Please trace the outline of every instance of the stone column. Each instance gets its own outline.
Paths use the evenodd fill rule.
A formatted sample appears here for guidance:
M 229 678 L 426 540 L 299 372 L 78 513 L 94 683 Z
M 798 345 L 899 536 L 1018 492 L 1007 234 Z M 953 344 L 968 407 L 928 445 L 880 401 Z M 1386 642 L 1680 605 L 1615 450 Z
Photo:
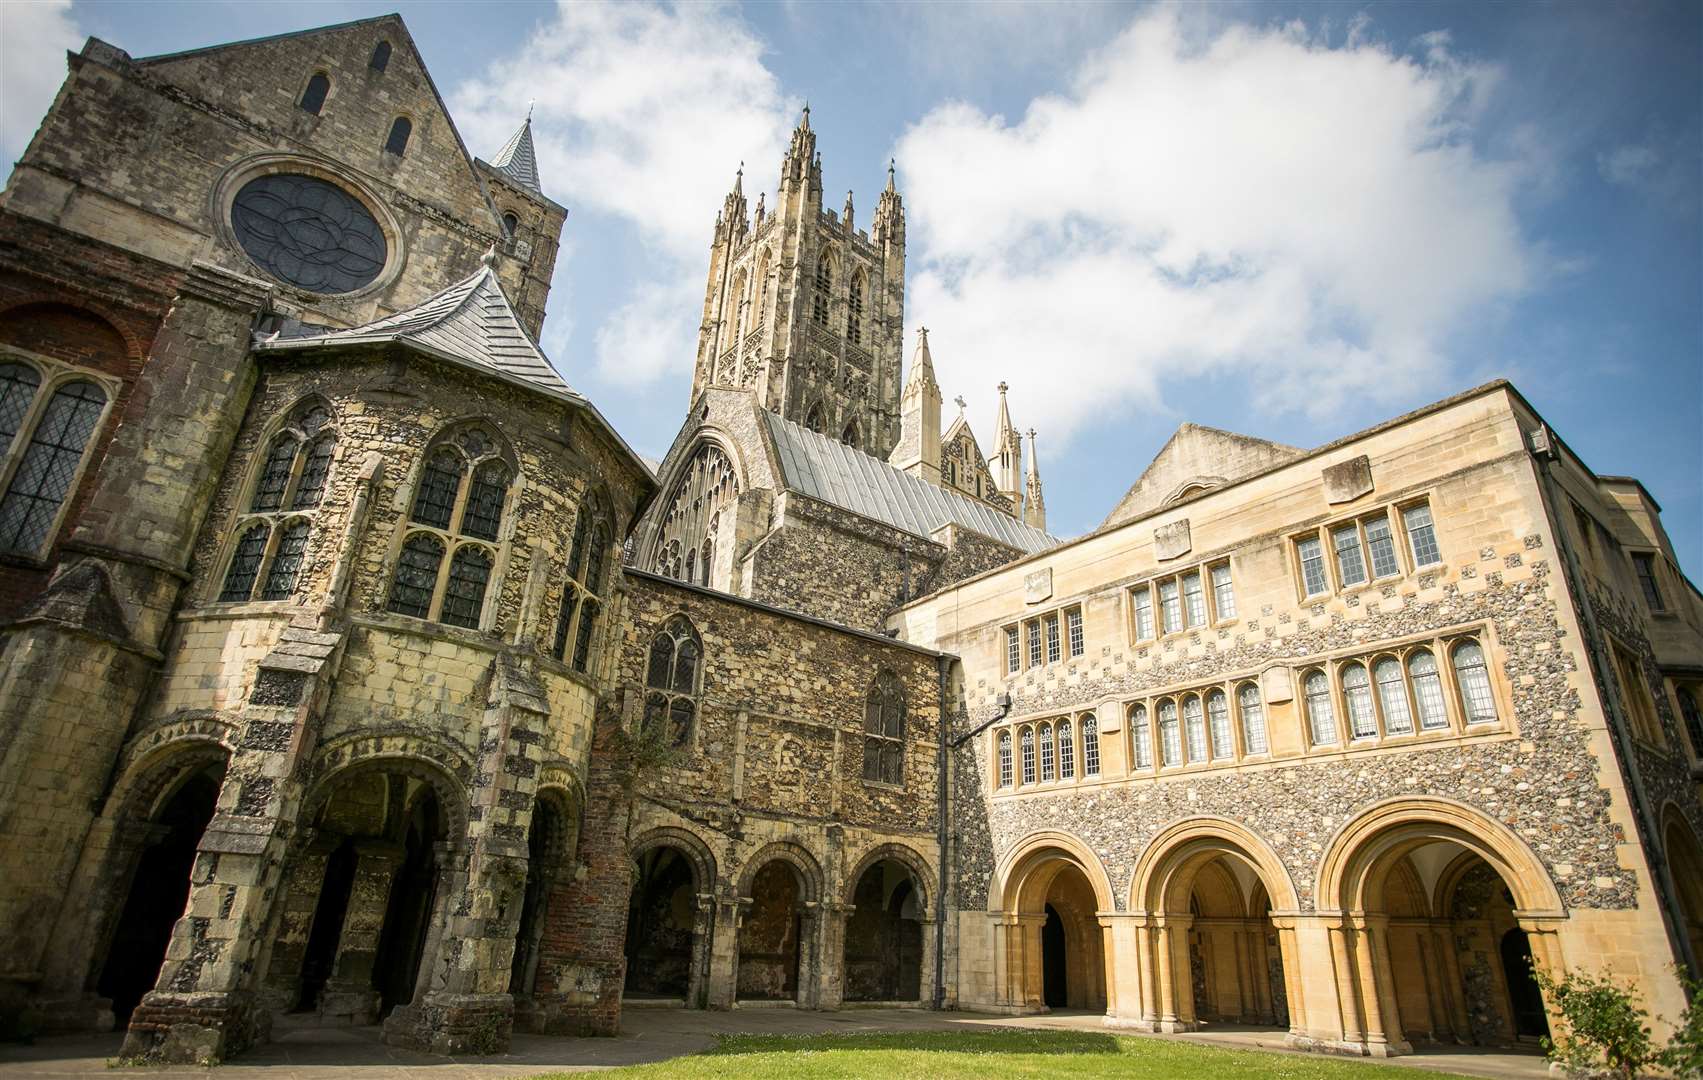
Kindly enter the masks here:
M 1192 915 L 1161 914 L 1152 917 L 1157 931 L 1155 947 L 1158 962 L 1159 1006 L 1158 1030 L 1168 1033 L 1194 1030 L 1197 1025 L 1193 999 L 1192 982 L 1188 982 L 1190 963 L 1188 948 L 1188 934 L 1194 922 Z
M 1139 939 L 1144 932 L 1145 916 L 1113 912 L 1100 912 L 1098 917 L 1103 930 L 1107 991 L 1106 1025 L 1115 1027 L 1140 1028 L 1143 1019 L 1142 1008 L 1143 1001 L 1141 956 Z
M 271 1012 L 285 1012 L 295 1008 L 300 997 L 302 972 L 308 943 L 329 858 L 342 838 L 305 829 L 296 837 L 286 861 L 275 918 L 277 924 L 269 954 L 264 959 L 259 994 L 262 1007 Z
M 1044 973 L 1042 933 L 1046 920 L 1045 914 L 1021 914 L 1013 916 L 1016 924 L 1013 935 L 1019 943 L 1017 950 L 1019 978 L 1016 1003 L 1026 1012 L 1045 1012 Z
M 709 967 L 707 1003 L 710 1009 L 731 1009 L 736 1002 L 739 953 L 739 937 L 745 913 L 753 902 L 751 898 L 728 895 L 715 900 L 715 919 Z
M 801 918 L 801 940 L 804 926 L 811 921 L 819 922 L 822 945 L 819 966 L 820 972 L 815 1007 L 827 1010 L 837 1010 L 843 1003 L 845 972 L 844 960 L 846 923 L 853 909 L 849 904 L 827 902 L 819 905 L 819 916 Z
M 707 1008 L 712 967 L 716 920 L 716 904 L 713 894 L 701 893 L 694 897 L 692 955 L 687 994 L 687 1007 Z
M 1307 1012 L 1304 988 L 1300 978 L 1296 918 L 1291 914 L 1274 914 L 1268 917 L 1277 934 L 1286 1006 L 1289 1017 L 1289 1034 L 1285 1042 L 1300 1047 L 1310 1046 L 1312 1041 L 1308 1034 Z
M 1343 1048 L 1364 1052 L 1367 1039 L 1366 1023 L 1361 1010 L 1362 989 L 1359 980 L 1353 946 L 1353 930 L 1347 918 L 1341 918 L 1328 923 L 1332 963 L 1339 1009 L 1339 1032 L 1337 1038 Z
M 364 840 L 355 843 L 356 863 L 332 973 L 320 996 L 319 1011 L 322 1017 L 345 1019 L 356 1025 L 376 1022 L 380 995 L 373 987 L 373 972 L 394 875 L 406 852 L 401 845 L 386 841 Z
M 1372 1056 L 1390 1056 L 1412 1052 L 1404 1036 L 1388 949 L 1388 916 L 1377 914 L 1361 916 L 1358 921 L 1360 938 L 1357 948 L 1363 988 L 1367 995 L 1368 1051 Z
M 799 905 L 797 919 L 799 942 L 798 971 L 796 1001 L 799 1007 L 813 1009 L 820 1007 L 822 983 L 828 976 L 824 970 L 828 965 L 824 958 L 824 919 L 821 904 L 807 900 Z

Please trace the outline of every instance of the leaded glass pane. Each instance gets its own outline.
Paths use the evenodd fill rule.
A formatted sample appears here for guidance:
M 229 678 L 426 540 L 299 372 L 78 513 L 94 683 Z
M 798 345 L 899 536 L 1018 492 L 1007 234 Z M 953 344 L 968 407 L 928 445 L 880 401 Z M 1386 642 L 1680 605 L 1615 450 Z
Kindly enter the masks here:
M 1020 669 L 1021 662 L 1019 632 L 1016 627 L 1007 627 L 1006 632 L 1006 643 L 1007 665 L 1008 672 L 1015 672 Z
M 1067 720 L 1058 725 L 1057 732 L 1059 763 L 1059 779 L 1073 779 L 1075 775 L 1075 758 L 1072 726 Z
M 412 617 L 423 618 L 428 616 L 440 564 L 444 554 L 442 542 L 427 534 L 418 533 L 407 538 L 400 554 L 387 610 Z
M 1100 756 L 1099 752 L 1096 716 L 1089 714 L 1081 720 L 1081 729 L 1083 744 L 1083 776 L 1097 776 L 1100 771 Z
M 1204 716 L 1200 699 L 1192 695 L 1184 699 L 1183 712 L 1188 758 L 1189 762 L 1202 762 L 1207 760 L 1206 736 Z
M 1061 652 L 1060 629 L 1058 615 L 1054 613 L 1047 616 L 1045 620 L 1047 641 L 1047 663 L 1058 663 L 1061 658 Z
M 277 601 L 289 599 L 294 593 L 302 564 L 309 532 L 309 521 L 297 520 L 285 526 L 281 533 L 278 545 L 273 557 L 260 598 L 264 601 Z
M 1682 722 L 1689 737 L 1694 755 L 1703 755 L 1703 715 L 1700 711 L 1695 697 L 1689 688 L 1680 687 L 1676 690 L 1679 703 Z
M 1365 565 L 1357 527 L 1351 524 L 1334 530 L 1332 535 L 1338 566 L 1340 584 L 1345 587 L 1360 584 L 1366 581 Z
M 1328 745 L 1338 742 L 1329 681 L 1322 672 L 1314 671 L 1307 676 L 1304 684 L 1307 710 L 1313 745 Z
M 666 736 L 672 744 L 674 734 L 665 728 L 669 714 L 669 699 L 661 694 L 653 693 L 646 696 L 643 717 L 641 721 L 641 732 L 648 737 Z
M 1228 562 L 1216 564 L 1211 569 L 1212 588 L 1217 620 L 1224 621 L 1235 618 L 1237 613 L 1230 567 Z
M 1182 610 L 1178 584 L 1174 579 L 1160 583 L 1160 592 L 1163 632 L 1170 633 L 1182 629 L 1183 625 Z
M 1066 613 L 1069 652 L 1071 657 L 1078 657 L 1084 654 L 1085 649 L 1083 619 L 1081 609 L 1072 609 Z
M 1391 735 L 1410 734 L 1413 730 L 1413 721 L 1400 665 L 1394 659 L 1386 658 L 1376 663 L 1374 675 L 1378 687 L 1379 699 L 1384 715 L 1385 733 Z
M 601 581 L 608 544 L 606 530 L 603 522 L 598 522 L 591 530 L 590 546 L 586 557 L 586 575 L 583 580 L 588 590 L 595 592 L 601 592 Z M 701 564 L 704 584 L 708 584 L 709 563 L 707 554 Z M 709 541 L 705 541 L 707 550 Z
M 35 370 L 27 365 L 16 363 L 0 363 L 0 452 L 5 452 L 19 429 L 39 386 L 40 376 Z
M 1438 668 L 1434 656 L 1428 650 L 1417 650 L 1409 656 L 1407 663 L 1408 672 L 1413 684 L 1422 730 L 1436 730 L 1448 727 L 1446 706 Z
M 280 508 L 293 466 L 299 444 L 294 436 L 286 433 L 278 436 L 271 445 L 250 506 L 252 512 L 274 511 Z
M 291 503 L 292 509 L 307 509 L 317 507 L 322 499 L 335 446 L 334 436 L 327 434 L 314 440 L 308 447 L 301 475 Z
M 1033 784 L 1035 779 L 1034 733 L 1031 728 L 1024 728 L 1021 734 L 1021 752 L 1022 784 Z
M 69 489 L 84 450 L 106 400 L 104 392 L 90 382 L 72 382 L 57 389 L 43 412 L 0 507 L 0 549 L 28 554 L 36 552 L 47 539 L 54 520 Z
M 490 554 L 484 549 L 477 546 L 467 545 L 456 550 L 451 560 L 440 617 L 440 621 L 450 625 L 473 629 L 478 628 L 492 564 Z
M 1212 755 L 1215 760 L 1226 760 L 1234 757 L 1234 742 L 1229 713 L 1228 699 L 1222 691 L 1213 690 L 1208 696 L 1207 703 Z
M 1315 538 L 1307 538 L 1298 542 L 1297 549 L 1301 564 L 1306 595 L 1310 597 L 1328 592 L 1328 585 L 1325 570 L 1321 543 Z
M 585 549 L 589 539 L 590 529 L 590 513 L 582 508 L 577 521 L 568 559 L 567 572 L 570 577 L 580 581 L 584 560 Z M 666 552 L 661 552 L 659 556 L 658 573 L 667 574 L 667 559 Z
M 672 691 L 679 693 L 691 693 L 695 691 L 700 657 L 698 644 L 690 639 L 679 642 L 676 654 L 676 658 L 672 681 Z
M 675 640 L 667 632 L 656 634 L 651 643 L 648 658 L 646 682 L 647 686 L 660 689 L 668 689 L 671 685 Z
M 565 660 L 567 644 L 578 599 L 578 592 L 572 584 L 565 584 L 554 631 L 551 653 L 557 660 Z
M 1011 786 L 1013 781 L 1012 740 L 1009 730 L 999 733 L 998 740 L 998 787 L 1007 788 Z
M 1387 516 L 1367 519 L 1364 525 L 1367 545 L 1370 552 L 1374 577 L 1382 577 L 1394 575 L 1400 572 L 1399 562 L 1394 553 L 1394 542 Z
M 685 747 L 690 742 L 695 714 L 695 704 L 691 701 L 683 698 L 674 700 L 668 708 L 671 742 L 677 748 Z
M 1152 764 L 1151 745 L 1151 735 L 1147 711 L 1143 705 L 1135 705 L 1130 711 L 1129 718 L 1134 764 L 1137 769 L 1150 768 Z
M 1369 677 L 1363 666 L 1354 663 L 1342 669 L 1341 677 L 1348 709 L 1352 738 L 1357 739 L 1376 737 L 1378 731 L 1373 707 Z
M 1182 743 L 1177 708 L 1174 702 L 1168 700 L 1161 703 L 1158 708 L 1158 715 L 1162 760 L 1162 764 L 1166 766 L 1180 765 L 1182 761 Z
M 242 534 L 233 553 L 218 600 L 223 603 L 246 601 L 250 599 L 270 535 L 270 526 L 264 522 L 256 522 Z
M 1414 561 L 1416 566 L 1430 565 L 1441 561 L 1440 554 L 1436 541 L 1432 516 L 1427 505 L 1417 505 L 1403 511 L 1404 526 L 1407 532 Z
M 1051 782 L 1054 778 L 1054 747 L 1053 732 L 1049 725 L 1043 725 L 1038 729 L 1037 738 L 1039 743 L 1040 763 L 1040 778 L 1042 782 Z
M 412 521 L 442 529 L 449 528 L 462 471 L 462 460 L 455 452 L 441 448 L 429 458 L 423 469 L 410 516 Z
M 488 540 L 497 540 L 508 483 L 507 469 L 501 462 L 487 461 L 479 466 L 474 472 L 463 514 L 460 531 L 463 535 Z
M 1458 646 L 1453 654 L 1456 673 L 1466 708 L 1467 723 L 1494 722 L 1497 718 L 1494 697 L 1482 649 L 1477 643 L 1468 641 Z
M 1206 609 L 1203 582 L 1199 573 L 1189 573 L 1182 578 L 1186 605 L 1188 626 L 1197 626 L 1204 625 L 1206 621 Z
M 588 597 L 582 604 L 577 626 L 573 668 L 582 673 L 588 670 L 590 652 L 600 608 L 598 601 Z
M 1031 621 L 1027 626 L 1028 640 L 1029 666 L 1033 667 L 1040 666 L 1042 661 L 1042 641 L 1040 625 L 1038 621 Z
M 1258 687 L 1252 683 L 1244 683 L 1238 691 L 1238 704 L 1241 714 L 1245 754 L 1262 754 L 1268 751 L 1267 733 L 1263 706 Z
M 1134 591 L 1134 604 L 1137 639 L 1151 639 L 1154 635 L 1154 630 L 1151 589 L 1143 585 Z
M 231 208 L 231 226 L 241 248 L 263 270 L 286 283 L 311 292 L 327 294 L 351 292 L 372 283 L 384 268 L 388 255 L 388 242 L 377 220 L 359 200 L 331 182 L 299 174 L 271 174 L 248 181 L 236 195 Z

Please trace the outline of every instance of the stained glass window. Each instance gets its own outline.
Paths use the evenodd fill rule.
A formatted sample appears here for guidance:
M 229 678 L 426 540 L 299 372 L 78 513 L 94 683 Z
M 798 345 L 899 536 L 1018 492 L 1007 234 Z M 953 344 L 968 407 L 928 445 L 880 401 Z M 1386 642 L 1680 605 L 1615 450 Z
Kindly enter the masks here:
M 311 292 L 330 294 L 350 292 L 374 282 L 386 264 L 389 246 L 377 220 L 361 202 L 336 185 L 314 177 L 294 174 L 271 174 L 248 181 L 236 195 L 231 212 L 232 229 L 241 248 L 261 269 L 286 283 Z
M 289 599 L 294 594 L 306 547 L 310 526 L 307 520 L 296 520 L 283 527 L 260 597 L 264 601 L 276 601 Z
M 444 552 L 443 544 L 433 535 L 418 532 L 407 539 L 400 554 L 387 610 L 412 617 L 425 618 L 429 613 L 439 568 Z
M 219 602 L 242 602 L 250 599 L 270 535 L 270 526 L 264 522 L 256 522 L 241 535 L 231 560 L 219 597 Z
M 291 504 L 292 509 L 308 509 L 317 507 L 322 499 L 335 446 L 334 436 L 329 434 L 316 438 L 309 444 L 299 480 Z
M 410 516 L 413 521 L 436 528 L 449 529 L 463 468 L 462 459 L 452 450 L 440 449 L 428 459 L 423 469 Z
M 445 589 L 440 620 L 447 624 L 472 629 L 479 626 L 485 594 L 492 566 L 492 559 L 486 550 L 477 546 L 468 545 L 458 548 L 452 558 Z
M 467 536 L 490 540 L 497 540 L 508 483 L 507 469 L 501 462 L 492 460 L 479 465 L 473 475 L 461 524 L 461 533 Z

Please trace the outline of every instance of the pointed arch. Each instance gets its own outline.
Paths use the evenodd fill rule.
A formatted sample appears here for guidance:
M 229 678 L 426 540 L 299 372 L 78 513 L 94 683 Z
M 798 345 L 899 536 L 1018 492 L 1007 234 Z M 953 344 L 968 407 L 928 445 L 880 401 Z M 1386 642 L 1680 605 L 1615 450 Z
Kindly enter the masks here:
M 737 503 L 744 486 L 736 457 L 717 439 L 703 438 L 674 470 L 665 509 L 651 538 L 649 555 L 644 565 L 654 573 L 679 579 L 684 577 L 687 557 L 708 550 L 713 552 L 716 546 L 732 536 Z M 725 584 L 707 569 L 698 582 L 710 588 L 725 588 Z

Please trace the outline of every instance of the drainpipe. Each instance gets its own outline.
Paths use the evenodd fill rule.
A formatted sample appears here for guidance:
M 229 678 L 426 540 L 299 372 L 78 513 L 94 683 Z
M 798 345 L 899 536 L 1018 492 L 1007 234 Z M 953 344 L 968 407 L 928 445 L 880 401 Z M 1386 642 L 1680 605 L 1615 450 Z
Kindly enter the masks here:
M 937 669 L 939 704 L 939 727 L 937 757 L 937 848 L 938 870 L 936 905 L 936 942 L 935 981 L 933 1007 L 937 1010 L 943 1009 L 945 1001 L 944 972 L 944 949 L 945 945 L 948 836 L 948 696 L 950 658 L 941 654 L 937 659 Z
M 1661 835 L 1647 800 L 1635 749 L 1631 744 L 1627 719 L 1618 681 L 1610 676 L 1613 669 L 1575 551 L 1562 529 L 1551 463 L 1557 455 L 1553 434 L 1546 424 L 1530 434 L 1530 450 L 1538 465 L 1541 495 L 1553 537 L 1563 556 L 1563 573 L 1585 627 L 1593 674 L 1609 718 L 1608 731 L 1616 750 L 1616 758 L 1634 810 L 1634 823 L 1641 836 L 1658 900 L 1658 908 L 1675 954 L 1691 974 L 1700 971 L 1686 937 L 1676 926 L 1674 913 L 1680 910 L 1671 871 L 1661 843 Z

